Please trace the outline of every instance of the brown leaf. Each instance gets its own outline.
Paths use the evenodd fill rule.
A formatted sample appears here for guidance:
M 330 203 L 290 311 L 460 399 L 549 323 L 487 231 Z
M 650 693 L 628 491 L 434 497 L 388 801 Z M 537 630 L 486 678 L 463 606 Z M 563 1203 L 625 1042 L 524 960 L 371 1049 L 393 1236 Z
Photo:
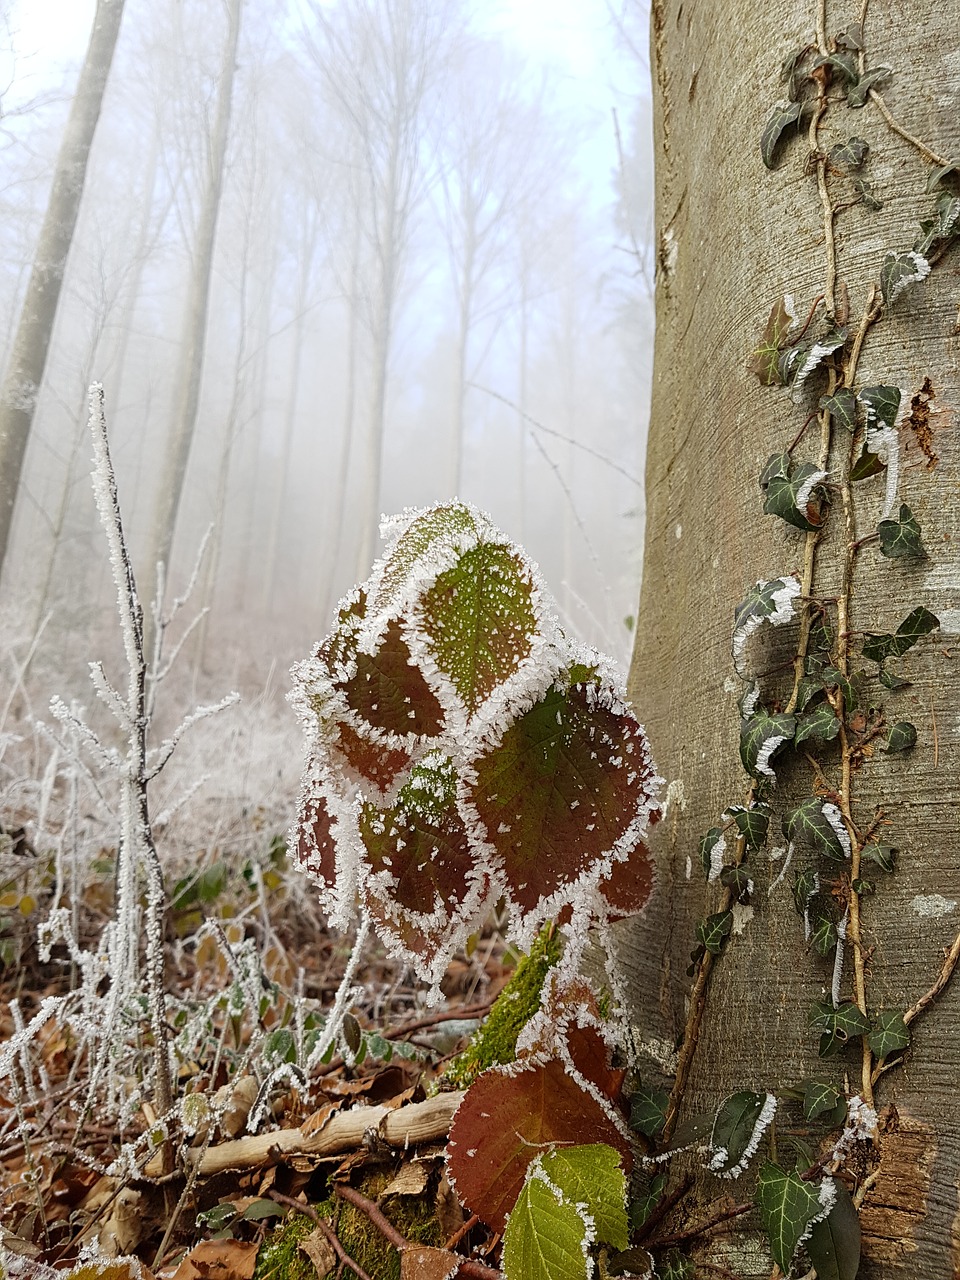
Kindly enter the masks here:
M 326 1275 L 337 1266 L 337 1256 L 331 1244 L 320 1227 L 316 1227 L 310 1234 L 300 1241 L 299 1248 L 314 1266 L 319 1280 L 323 1280 Z
M 212 1240 L 201 1242 L 183 1258 L 172 1280 L 252 1280 L 259 1246 L 254 1243 L 246 1243 L 233 1240 Z
M 457 1274 L 461 1260 L 459 1256 L 446 1249 L 417 1245 L 401 1251 L 401 1280 L 448 1280 Z

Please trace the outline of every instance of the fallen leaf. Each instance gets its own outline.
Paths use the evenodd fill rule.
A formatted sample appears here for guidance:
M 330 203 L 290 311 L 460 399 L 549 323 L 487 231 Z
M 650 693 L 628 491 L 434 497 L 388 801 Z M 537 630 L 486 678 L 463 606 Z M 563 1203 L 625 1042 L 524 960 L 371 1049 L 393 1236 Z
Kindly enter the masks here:
M 337 1266 L 337 1257 L 335 1251 L 320 1227 L 316 1227 L 310 1234 L 300 1241 L 299 1248 L 313 1265 L 320 1280 Z
M 446 1249 L 418 1245 L 409 1247 L 401 1252 L 401 1280 L 448 1280 L 457 1274 L 461 1260 L 459 1256 Z
M 199 1244 L 184 1257 L 172 1280 L 252 1280 L 259 1246 L 254 1243 L 246 1243 L 233 1240 L 209 1240 Z

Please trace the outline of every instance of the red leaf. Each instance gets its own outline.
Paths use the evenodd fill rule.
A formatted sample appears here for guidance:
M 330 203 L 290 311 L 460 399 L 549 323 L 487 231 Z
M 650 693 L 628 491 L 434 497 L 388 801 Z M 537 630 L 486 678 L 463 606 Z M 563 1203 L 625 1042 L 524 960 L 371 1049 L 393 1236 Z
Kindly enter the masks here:
M 356 671 L 349 679 L 336 681 L 334 687 L 343 693 L 348 707 L 365 723 L 377 729 L 402 736 L 414 734 L 420 737 L 434 737 L 442 730 L 444 720 L 442 708 L 427 684 L 419 668 L 411 663 L 410 649 L 402 637 L 399 622 L 393 621 L 388 624 L 380 644 L 373 655 L 357 651 L 355 658 Z
M 629 1143 L 598 1101 L 581 1087 L 558 1059 L 539 1065 L 514 1065 L 510 1068 L 493 1068 L 483 1072 L 469 1088 L 455 1116 L 447 1149 L 448 1168 L 460 1200 L 495 1230 L 502 1231 L 520 1192 L 531 1160 L 554 1144 L 579 1145 L 605 1142 L 621 1153 L 628 1174 L 633 1162 Z
M 369 784 L 386 794 L 409 769 L 412 762 L 412 753 L 403 746 L 388 746 L 374 738 L 366 737 L 349 722 L 342 721 L 337 724 L 337 739 L 328 744 L 331 758 L 347 776 Z
M 302 783 L 297 825 L 298 831 L 297 856 L 303 867 L 313 875 L 329 890 L 336 886 L 336 847 L 332 831 L 332 820 L 328 799 L 323 788 L 323 772 L 319 762 L 313 759 L 308 762 Z

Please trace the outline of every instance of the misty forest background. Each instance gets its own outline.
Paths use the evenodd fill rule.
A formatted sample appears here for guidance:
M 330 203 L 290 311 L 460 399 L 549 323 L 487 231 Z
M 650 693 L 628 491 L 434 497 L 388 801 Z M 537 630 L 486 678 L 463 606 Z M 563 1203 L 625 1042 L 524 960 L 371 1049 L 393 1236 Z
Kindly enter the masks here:
M 99 720 L 86 669 L 93 658 L 116 670 L 121 652 L 110 572 L 90 486 L 87 384 L 101 380 L 132 556 L 144 599 L 153 597 L 157 551 L 170 541 L 168 600 L 184 590 L 206 530 L 212 526 L 189 611 L 208 610 L 186 643 L 157 708 L 160 731 L 196 702 L 238 689 L 242 703 L 202 727 L 154 809 L 173 824 L 172 798 L 210 775 L 178 819 L 188 848 L 210 847 L 257 811 L 268 827 L 292 819 L 301 755 L 300 731 L 285 701 L 288 668 L 326 632 L 336 600 L 370 569 L 380 515 L 458 495 L 482 508 L 538 561 L 572 632 L 625 661 L 639 585 L 644 507 L 641 485 L 653 335 L 650 107 L 643 0 L 582 6 L 595 46 L 596 75 L 582 79 L 546 36 L 541 51 L 514 29 L 524 6 L 432 0 L 126 0 L 17 501 L 0 591 L 0 787 L 6 812 L 35 819 L 58 775 L 49 740 L 37 728 L 53 695 L 80 702 Z M 61 63 L 27 39 L 20 19 L 38 0 L 0 0 L 0 345 L 7 365 L 83 50 Z M 201 394 L 181 496 L 170 511 L 171 461 L 192 362 L 199 362 Z M 196 825 L 205 804 L 220 827 Z M 212 255 L 203 250 L 212 216 Z

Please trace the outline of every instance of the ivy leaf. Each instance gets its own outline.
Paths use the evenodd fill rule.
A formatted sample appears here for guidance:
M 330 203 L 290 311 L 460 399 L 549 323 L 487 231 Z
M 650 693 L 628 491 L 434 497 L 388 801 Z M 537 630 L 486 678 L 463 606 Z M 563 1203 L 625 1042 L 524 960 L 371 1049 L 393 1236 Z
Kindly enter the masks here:
M 752 883 L 747 868 L 742 865 L 725 867 L 720 876 L 720 883 L 730 891 L 739 902 L 747 902 L 752 894 Z
M 834 667 L 824 667 L 820 673 L 821 679 L 825 687 L 837 688 L 843 698 L 844 708 L 847 715 L 858 706 L 859 698 L 856 681 L 859 681 L 859 677 L 850 678 Z
M 890 1011 L 881 1011 L 874 1020 L 873 1028 L 867 1038 L 869 1046 L 878 1059 L 882 1059 L 893 1053 L 906 1049 L 910 1045 L 911 1035 L 900 1012 Z
M 760 145 L 762 161 L 769 170 L 775 168 L 775 159 L 779 144 L 784 133 L 799 123 L 802 112 L 802 105 L 798 102 L 778 103 L 770 113 L 762 131 Z
M 873 212 L 879 212 L 883 207 L 883 201 L 877 198 L 873 193 L 872 184 L 863 179 L 858 177 L 853 180 L 853 186 L 855 193 L 861 197 L 861 201 L 866 208 Z
M 811 934 L 811 940 L 818 954 L 823 957 L 830 955 L 835 949 L 839 940 L 836 925 L 833 919 L 822 909 L 813 915 Z
M 752 354 L 747 365 L 748 371 L 754 373 L 764 385 L 777 385 L 781 381 L 777 372 L 777 365 L 781 350 L 787 342 L 789 332 L 797 320 L 792 298 L 785 296 L 772 306 L 758 347 Z
M 817 57 L 812 64 L 812 70 L 824 66 L 828 66 L 837 73 L 840 78 L 848 83 L 856 83 L 858 76 L 858 68 L 856 59 L 851 52 L 841 52 Z
M 796 908 L 800 915 L 805 915 L 810 902 L 819 889 L 819 875 L 815 867 L 809 867 L 795 873 L 793 889 L 793 895 Z
M 843 31 L 836 36 L 836 44 L 838 48 L 859 52 L 864 51 L 863 31 L 862 24 L 858 21 L 854 21 Z
M 711 915 L 697 924 L 696 935 L 699 942 L 709 954 L 718 955 L 721 951 L 731 932 L 733 919 L 733 912 L 729 910 L 724 912 Z
M 878 525 L 877 530 L 879 536 L 881 553 L 890 558 L 919 557 L 925 555 L 920 536 L 920 527 L 908 505 L 901 504 L 898 517 L 881 520 Z
M 819 1280 L 855 1280 L 859 1270 L 861 1254 L 861 1230 L 859 1217 L 848 1191 L 839 1179 L 832 1180 L 836 1198 L 826 1218 L 814 1224 L 806 1248 Z
M 524 1184 L 509 1217 L 504 1234 L 502 1265 L 507 1280 L 526 1280 L 535 1275 L 548 1275 L 556 1280 L 589 1280 L 588 1251 L 593 1240 L 583 1213 L 578 1206 L 565 1199 L 555 1185 L 539 1171 L 540 1156 Z
M 883 749 L 889 754 L 897 754 L 910 750 L 915 746 L 917 739 L 917 729 L 912 723 L 905 721 L 898 721 L 890 729 Z
M 910 613 L 899 626 L 895 634 L 883 633 L 868 633 L 863 644 L 863 657 L 881 663 L 890 657 L 900 658 L 922 637 L 940 626 L 939 619 L 923 606 L 919 606 Z
M 960 229 L 960 198 L 948 192 L 944 192 L 938 198 L 936 204 L 936 214 L 935 235 L 938 240 L 945 241 L 955 237 Z
M 592 1222 L 596 1241 L 620 1250 L 627 1248 L 629 1227 L 626 1208 L 626 1183 L 619 1152 L 605 1143 L 556 1148 L 540 1157 L 540 1167 L 566 1200 L 578 1206 L 583 1206 Z
M 881 845 L 870 843 L 861 848 L 861 860 L 865 859 L 873 863 L 882 871 L 886 873 L 892 873 L 895 868 L 896 857 L 898 850 L 890 845 Z
M 878 677 L 882 685 L 889 690 L 894 691 L 907 687 L 911 684 L 911 681 L 892 672 L 884 668 L 880 668 L 878 672 Z
M 931 269 L 929 261 L 919 253 L 912 251 L 903 253 L 889 253 L 885 256 L 880 273 L 880 285 L 884 306 L 890 308 L 906 287 L 926 278 Z
M 733 820 L 739 834 L 744 838 L 747 849 L 760 849 L 766 841 L 771 813 L 769 806 L 761 803 L 748 808 L 741 805 L 730 806 L 725 813 Z
M 827 703 L 822 703 L 806 714 L 798 718 L 794 744 L 797 748 L 810 737 L 822 741 L 830 741 L 839 734 L 840 724 L 832 706 Z
M 948 178 L 952 180 L 956 178 L 960 173 L 960 166 L 954 163 L 950 163 L 943 166 L 936 168 L 930 176 L 925 189 L 927 193 L 931 193 L 942 183 Z
M 810 1018 L 811 1026 L 822 1032 L 819 1047 L 820 1056 L 826 1058 L 838 1052 L 853 1038 L 867 1034 L 870 1030 L 870 1021 L 853 1002 L 842 1003 L 835 1008 L 829 1002 L 819 1002 L 812 1007 Z
M 856 397 L 865 406 L 868 429 L 875 429 L 879 427 L 892 428 L 895 424 L 901 401 L 901 394 L 899 388 L 887 385 L 871 385 L 861 389 Z
M 832 861 L 842 862 L 850 856 L 850 840 L 837 805 L 815 796 L 805 800 L 794 809 L 788 812 L 783 821 L 783 831 L 788 840 L 809 848 Z
M 646 1086 L 641 1083 L 631 1097 L 630 1127 L 647 1137 L 653 1137 L 662 1130 L 666 1121 L 666 1112 L 669 1101 L 669 1094 L 664 1090 L 650 1086 Z
M 755 1151 L 762 1135 L 771 1122 L 775 1111 L 775 1101 L 771 1095 L 740 1090 L 726 1099 L 717 1111 L 710 1141 L 712 1156 L 707 1166 L 712 1173 L 734 1177 L 738 1175 Z
M 777 516 L 789 524 L 804 531 L 816 530 L 822 526 L 825 515 L 826 495 L 820 484 L 828 474 L 811 462 L 803 462 L 790 472 L 790 476 L 772 476 L 766 486 L 766 497 L 763 509 L 764 513 Z
M 776 777 L 770 761 L 794 736 L 796 721 L 794 716 L 781 713 L 772 714 L 763 711 L 741 723 L 740 756 L 746 772 L 752 777 Z
M 794 1252 L 809 1223 L 822 1209 L 816 1186 L 802 1180 L 796 1172 L 788 1173 L 772 1162 L 767 1162 L 760 1171 L 756 1191 L 756 1201 L 763 1226 L 769 1239 L 773 1258 L 785 1275 L 789 1271 Z
M 699 856 L 703 870 L 709 882 L 714 880 L 719 876 L 723 866 L 723 857 L 726 846 L 721 828 L 713 827 L 702 837 L 699 843 Z
M 806 47 L 794 51 L 786 57 L 781 65 L 781 80 L 787 84 L 790 101 L 796 101 L 799 96 L 801 82 L 807 78 L 807 74 L 800 71 L 799 66 L 808 51 Z
M 886 470 L 886 465 L 877 454 L 871 452 L 865 446 L 860 456 L 854 464 L 850 472 L 850 481 L 856 481 L 863 480 Z
M 806 1121 L 812 1121 L 823 1115 L 836 1110 L 840 1097 L 838 1091 L 828 1084 L 820 1080 L 812 1079 L 805 1082 L 803 1097 L 803 1113 Z
M 857 424 L 856 408 L 857 398 L 854 392 L 847 388 L 842 388 L 833 394 L 821 397 L 818 403 L 818 408 L 823 411 L 829 412 L 835 421 L 852 433 L 856 430 Z
M 828 159 L 835 167 L 848 174 L 859 169 L 865 161 L 869 148 L 869 144 L 861 138 L 853 136 L 844 143 L 833 145 L 828 154 Z
M 805 383 L 822 362 L 845 344 L 848 331 L 844 328 L 834 328 L 805 347 L 798 348 L 800 355 L 792 375 L 795 400 Z
M 892 69 L 885 66 L 880 66 L 866 71 L 849 89 L 847 93 L 847 104 L 852 108 L 862 108 L 865 104 L 871 88 L 892 74 Z
M 767 621 L 773 626 L 780 626 L 792 620 L 796 615 L 795 602 L 800 595 L 801 587 L 799 579 L 793 575 L 766 581 L 759 580 L 744 599 L 736 607 L 734 614 L 732 649 L 735 668 L 740 672 L 742 667 L 741 661 L 748 638 Z

